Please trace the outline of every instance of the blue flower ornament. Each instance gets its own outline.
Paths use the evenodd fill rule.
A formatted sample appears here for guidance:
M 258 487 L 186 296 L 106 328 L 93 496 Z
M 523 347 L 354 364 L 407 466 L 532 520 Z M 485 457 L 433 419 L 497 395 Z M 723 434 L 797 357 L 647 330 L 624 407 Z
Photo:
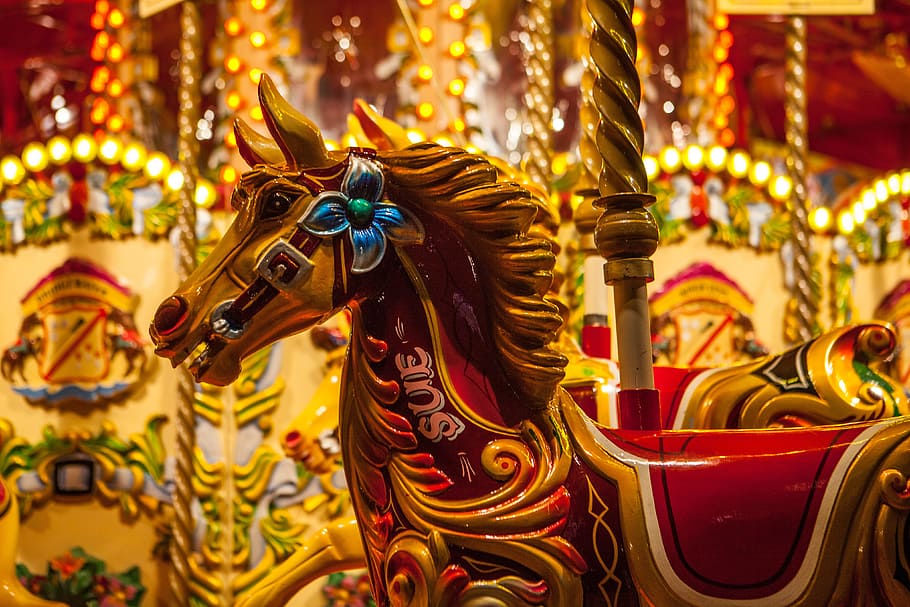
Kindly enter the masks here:
M 351 272 L 357 274 L 367 273 L 379 265 L 385 253 L 388 240 L 401 245 L 423 243 L 425 230 L 421 222 L 409 211 L 388 201 L 382 201 L 384 186 L 384 178 L 381 167 L 376 161 L 352 154 L 339 191 L 328 191 L 320 193 L 310 204 L 299 221 L 300 225 L 311 234 L 322 237 L 330 237 L 349 230 L 354 256 Z

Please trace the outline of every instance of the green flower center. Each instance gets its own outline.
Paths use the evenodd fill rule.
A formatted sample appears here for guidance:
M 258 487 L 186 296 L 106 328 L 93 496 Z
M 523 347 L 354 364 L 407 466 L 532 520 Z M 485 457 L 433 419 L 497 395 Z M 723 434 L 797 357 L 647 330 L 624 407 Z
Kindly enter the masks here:
M 349 200 L 346 211 L 346 216 L 349 222 L 355 227 L 360 228 L 364 228 L 369 226 L 374 216 L 374 210 L 373 203 L 363 198 L 355 198 Z

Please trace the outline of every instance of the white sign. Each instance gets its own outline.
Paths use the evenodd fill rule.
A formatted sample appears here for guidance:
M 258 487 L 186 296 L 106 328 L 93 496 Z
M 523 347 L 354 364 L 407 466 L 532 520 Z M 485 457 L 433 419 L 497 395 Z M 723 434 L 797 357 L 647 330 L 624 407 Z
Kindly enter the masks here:
M 146 18 L 173 6 L 181 2 L 183 0 L 139 0 L 138 10 L 140 18 Z
M 875 0 L 717 0 L 717 10 L 730 14 L 764 14 L 787 15 L 830 15 L 871 14 L 875 13 Z

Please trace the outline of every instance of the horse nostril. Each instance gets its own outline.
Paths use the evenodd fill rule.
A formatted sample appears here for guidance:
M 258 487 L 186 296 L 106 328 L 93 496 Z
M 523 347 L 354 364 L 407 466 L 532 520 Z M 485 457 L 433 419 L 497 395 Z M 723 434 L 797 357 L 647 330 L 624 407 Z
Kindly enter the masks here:
M 302 437 L 298 430 L 291 430 L 285 434 L 283 441 L 285 447 L 289 449 L 293 449 L 297 447 L 301 442 Z
M 173 332 L 183 324 L 187 317 L 188 306 L 186 302 L 183 298 L 176 296 L 171 296 L 161 304 L 155 314 L 152 324 L 154 329 L 161 335 L 167 335 Z

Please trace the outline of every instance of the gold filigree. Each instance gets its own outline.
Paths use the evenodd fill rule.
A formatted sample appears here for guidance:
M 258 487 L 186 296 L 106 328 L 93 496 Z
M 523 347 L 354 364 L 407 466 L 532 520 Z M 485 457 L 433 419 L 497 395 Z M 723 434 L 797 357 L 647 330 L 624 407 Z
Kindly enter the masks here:
M 910 605 L 910 590 L 905 582 L 910 571 L 910 547 L 906 541 L 910 517 L 910 440 L 904 439 L 879 466 L 878 483 L 880 497 L 873 491 L 866 495 L 866 507 L 857 515 L 874 517 L 874 524 L 870 524 L 863 543 L 871 548 L 869 556 L 862 565 L 870 570 L 874 589 L 869 590 L 883 603 L 890 605 Z
M 246 464 L 234 464 L 233 468 L 236 489 L 244 502 L 251 504 L 257 503 L 265 493 L 273 470 L 282 457 L 272 449 L 263 445 L 259 445 Z
M 385 409 L 397 400 L 400 388 L 396 382 L 380 380 L 369 364 L 383 359 L 387 351 L 386 343 L 365 334 L 360 306 L 356 302 L 351 305 L 352 323 L 352 335 L 345 369 L 348 377 L 343 376 L 341 401 L 344 405 L 339 413 L 340 444 L 352 501 L 364 542 L 375 598 L 378 604 L 383 604 L 386 598 L 386 588 L 376 583 L 384 578 L 380 567 L 391 537 L 392 516 L 390 510 L 392 498 L 389 486 L 381 468 L 387 461 L 392 450 L 413 451 L 418 443 L 408 419 Z M 441 475 L 440 482 L 447 480 Z
M 608 607 L 613 607 L 617 605 L 622 582 L 616 575 L 621 550 L 615 533 L 604 519 L 609 509 L 607 505 L 598 494 L 589 478 L 586 478 L 589 493 L 588 504 L 588 512 L 593 518 L 592 543 L 596 557 L 604 574 L 598 584 L 599 589 Z M 608 548 L 609 552 L 605 554 L 604 548 Z
M 223 583 L 216 571 L 205 568 L 197 558 L 189 558 L 188 563 L 188 588 L 190 595 L 188 604 L 192 607 L 218 607 L 222 605 L 221 598 Z
M 277 508 L 270 511 L 268 516 L 259 523 L 265 543 L 266 549 L 261 560 L 253 567 L 236 575 L 231 582 L 235 594 L 247 593 L 257 582 L 264 578 L 275 566 L 288 558 L 300 546 L 301 538 L 306 530 L 306 525 L 297 523 L 287 510 Z M 244 550 L 244 556 L 248 558 L 248 550 Z
M 469 581 L 464 591 L 464 601 L 475 595 L 491 599 L 505 592 L 511 602 L 537 597 L 530 604 L 573 605 L 581 603 L 580 575 L 587 567 L 574 548 L 557 535 L 568 513 L 569 496 L 563 485 L 572 461 L 567 438 L 555 424 L 547 423 L 555 431 L 548 441 L 533 422 L 525 421 L 521 427 L 521 440 L 507 438 L 491 441 L 482 451 L 481 464 L 487 475 L 503 483 L 498 489 L 476 499 L 450 500 L 426 479 L 435 479 L 436 468 L 421 465 L 407 454 L 393 453 L 388 466 L 389 478 L 398 506 L 408 523 L 424 534 L 436 533 L 446 542 L 461 546 L 500 561 L 507 560 L 524 566 L 542 577 L 538 580 L 524 580 L 513 574 L 496 578 L 495 582 Z M 499 588 L 494 593 L 489 585 Z
M 285 381 L 279 378 L 271 385 L 261 390 L 239 399 L 234 405 L 234 412 L 237 425 L 242 426 L 257 419 L 261 429 L 265 431 L 269 430 L 271 426 L 271 415 L 277 408 L 285 388 Z
M 259 445 L 246 464 L 234 464 L 233 469 L 235 493 L 233 500 L 234 526 L 233 532 L 234 544 L 232 559 L 234 566 L 243 566 L 249 561 L 251 548 L 249 531 L 252 524 L 257 505 L 265 494 L 273 471 L 281 457 L 267 446 Z
M 210 567 L 217 567 L 224 561 L 223 552 L 224 533 L 222 518 L 225 500 L 223 493 L 225 477 L 225 466 L 223 462 L 208 462 L 202 450 L 197 445 L 193 450 L 193 471 L 192 484 L 194 492 L 199 502 L 206 524 L 203 538 L 199 549 L 204 562 Z
M 910 407 L 898 381 L 890 378 L 884 370 L 896 344 L 893 328 L 883 323 L 872 323 L 833 330 L 787 353 L 769 356 L 744 364 L 708 372 L 683 403 L 682 427 L 715 428 L 760 428 L 778 425 L 811 425 L 869 420 L 910 413 Z
M 194 395 L 193 413 L 209 422 L 215 426 L 220 427 L 222 423 L 224 408 L 224 404 L 221 396 L 222 390 L 218 389 L 209 388 L 202 391 L 196 391 Z
M 252 354 L 245 360 L 239 377 L 232 385 L 235 394 L 239 397 L 245 397 L 250 396 L 258 392 L 260 388 L 259 383 L 269 366 L 274 352 L 274 347 L 267 347 Z
M 411 530 L 399 533 L 390 544 L 386 554 L 384 578 L 389 591 L 389 599 L 392 604 L 402 607 L 418 607 L 426 605 L 437 605 L 441 607 L 454 604 L 457 597 L 465 586 L 467 576 L 463 569 L 454 565 L 449 565 L 450 553 L 441 535 L 434 530 L 425 535 Z
M 893 468 L 884 471 L 880 476 L 880 481 L 883 501 L 888 506 L 897 510 L 910 510 L 910 483 L 905 472 L 898 469 Z
M 9 420 L 0 417 L 0 474 L 6 481 L 10 487 L 15 488 L 18 477 L 31 468 L 29 452 L 31 448 L 28 442 L 23 438 L 15 435 L 14 427 Z

